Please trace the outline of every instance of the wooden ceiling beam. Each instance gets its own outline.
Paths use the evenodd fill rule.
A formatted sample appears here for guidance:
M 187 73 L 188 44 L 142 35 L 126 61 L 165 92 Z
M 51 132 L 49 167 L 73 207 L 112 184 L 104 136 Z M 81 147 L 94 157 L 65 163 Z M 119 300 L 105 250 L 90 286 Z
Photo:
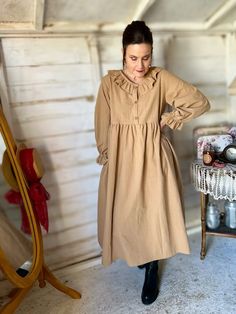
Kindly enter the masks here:
M 205 28 L 205 29 L 209 29 L 211 27 L 219 20 L 233 9 L 236 5 L 236 0 L 229 0 L 223 4 L 215 13 L 208 18 L 204 24 Z
M 137 20 L 141 20 L 144 15 L 147 11 L 156 1 L 157 0 L 142 0 L 137 7 L 136 11 L 135 13 L 131 19 L 133 21 Z
M 44 20 L 45 4 L 45 0 L 35 0 L 35 4 L 34 19 L 34 26 L 36 31 L 42 31 L 44 27 Z

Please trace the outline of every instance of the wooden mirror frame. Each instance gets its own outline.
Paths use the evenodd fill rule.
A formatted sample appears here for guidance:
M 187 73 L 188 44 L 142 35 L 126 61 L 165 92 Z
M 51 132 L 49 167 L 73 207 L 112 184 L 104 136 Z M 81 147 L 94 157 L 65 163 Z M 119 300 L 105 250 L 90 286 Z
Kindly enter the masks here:
M 33 252 L 32 267 L 29 273 L 26 277 L 19 276 L 8 260 L 4 252 L 0 249 L 0 268 L 8 280 L 16 287 L 8 296 L 12 299 L 0 309 L 0 312 L 6 314 L 14 312 L 24 297 L 34 284 L 34 282 L 38 280 L 41 288 L 46 285 L 45 279 L 56 288 L 74 298 L 81 298 L 80 293 L 66 286 L 57 280 L 44 263 L 43 246 L 41 228 L 38 221 L 35 216 L 30 199 L 22 170 L 16 157 L 16 151 L 17 147 L 5 117 L 0 102 L 0 126 L 1 134 L 5 143 L 7 152 L 17 181 L 29 222 L 31 231 L 32 238 Z

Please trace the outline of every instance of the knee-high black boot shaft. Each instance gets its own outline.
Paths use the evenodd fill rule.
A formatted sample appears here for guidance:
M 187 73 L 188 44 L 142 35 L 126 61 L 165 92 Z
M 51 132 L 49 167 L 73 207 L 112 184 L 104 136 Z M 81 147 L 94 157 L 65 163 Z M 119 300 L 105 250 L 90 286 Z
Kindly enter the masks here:
M 145 278 L 141 296 L 142 302 L 146 305 L 153 303 L 156 299 L 158 295 L 159 291 L 158 286 L 159 281 L 158 278 L 158 261 L 153 261 L 144 265 L 146 269 L 145 272 Z

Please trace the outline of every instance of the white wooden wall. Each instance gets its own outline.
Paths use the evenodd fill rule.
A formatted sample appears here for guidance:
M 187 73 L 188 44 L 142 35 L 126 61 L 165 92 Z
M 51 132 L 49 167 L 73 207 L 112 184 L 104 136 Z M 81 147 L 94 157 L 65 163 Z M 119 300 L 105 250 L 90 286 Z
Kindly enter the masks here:
M 183 178 L 186 209 L 190 209 L 199 208 L 199 196 L 191 184 L 190 165 L 193 159 L 193 129 L 200 125 L 212 125 L 220 123 L 228 122 L 230 119 L 229 115 L 230 109 L 226 80 L 226 38 L 220 35 L 210 36 L 203 35 L 190 37 L 183 36 L 173 37 L 169 44 L 167 54 L 167 68 L 185 80 L 193 84 L 201 90 L 208 98 L 211 104 L 211 110 L 200 117 L 184 125 L 182 130 L 173 133 L 173 143 L 179 159 Z
M 52 196 L 49 203 L 50 231 L 44 238 L 44 244 L 46 252 L 46 260 L 51 267 L 55 268 L 85 260 L 100 253 L 100 249 L 97 243 L 96 211 L 97 191 L 100 168 L 96 165 L 95 161 L 97 154 L 95 146 L 93 127 L 93 116 L 97 84 L 99 77 L 99 57 L 102 75 L 106 74 L 108 69 L 118 69 L 122 66 L 121 36 L 112 34 L 97 37 L 98 43 L 99 55 L 96 52 L 96 40 L 92 46 L 89 37 L 33 38 L 3 38 L 2 42 L 5 59 L 7 76 L 10 94 L 10 104 L 14 125 L 14 135 L 17 140 L 38 148 L 46 169 L 43 183 Z M 155 34 L 155 40 L 153 64 L 165 67 L 174 73 L 198 86 L 202 92 L 208 96 L 212 104 L 212 108 L 210 112 L 184 127 L 182 131 L 176 131 L 173 139 L 175 148 L 180 159 L 183 174 L 186 193 L 187 207 L 197 206 L 198 200 L 191 187 L 189 176 L 189 164 L 193 157 L 192 150 L 192 130 L 196 125 L 216 123 L 228 120 L 228 101 L 226 83 L 226 46 L 225 39 L 218 35 L 210 36 L 176 36 Z M 189 195 L 193 195 L 196 201 L 190 202 Z
M 14 127 L 14 134 L 17 141 L 24 142 L 29 146 L 38 148 L 46 171 L 43 180 L 44 185 L 51 195 L 51 199 L 49 203 L 50 231 L 44 238 L 44 244 L 46 252 L 46 259 L 51 266 L 56 267 L 86 259 L 100 253 L 96 235 L 96 204 L 99 169 L 95 162 L 96 152 L 93 129 L 93 117 L 95 96 L 91 61 L 90 48 L 87 38 L 4 38 L 2 42 L 5 59 Z

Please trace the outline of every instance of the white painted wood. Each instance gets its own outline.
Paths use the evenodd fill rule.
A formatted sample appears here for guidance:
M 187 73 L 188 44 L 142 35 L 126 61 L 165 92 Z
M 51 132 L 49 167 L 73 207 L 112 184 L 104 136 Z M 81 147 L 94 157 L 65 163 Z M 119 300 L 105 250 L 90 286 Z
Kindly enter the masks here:
M 198 206 L 199 200 L 196 193 L 192 189 L 190 177 L 190 163 L 195 159 L 193 143 L 193 129 L 200 125 L 212 125 L 225 123 L 229 122 L 229 100 L 227 95 L 226 80 L 226 57 L 225 53 L 226 41 L 224 37 L 218 36 L 184 36 L 176 36 L 169 42 L 168 51 L 167 66 L 169 70 L 184 79 L 195 85 L 207 96 L 211 103 L 211 110 L 200 117 L 184 125 L 181 131 L 173 131 L 171 137 L 176 152 L 179 159 L 184 189 L 184 202 L 188 211 Z
M 64 167 L 57 169 L 48 169 L 48 165 L 44 166 L 46 170 L 43 178 L 44 185 L 47 187 L 52 186 L 56 184 L 62 184 L 65 182 L 75 182 L 91 177 L 96 177 L 100 176 L 101 166 L 97 165 L 94 159 L 92 159 L 86 163 L 81 164 L 77 164 L 73 166 L 70 165 L 66 167 Z
M 75 228 L 59 230 L 58 232 L 50 233 L 48 233 L 46 242 L 45 240 L 44 243 L 44 247 L 46 250 L 50 249 L 55 248 L 58 246 L 63 246 L 75 241 L 78 241 L 78 251 L 79 249 L 79 242 L 82 241 L 86 241 L 86 239 L 91 237 L 92 236 L 96 236 L 96 228 L 97 226 L 96 217 L 95 220 L 88 223 L 80 226 L 76 226 Z
M 134 14 L 131 20 L 135 21 L 138 20 L 142 20 L 143 15 L 147 12 L 150 7 L 154 4 L 156 0 L 142 0 L 138 5 Z
M 172 35 L 161 35 L 163 36 L 158 35 L 154 35 L 153 38 L 153 50 L 152 65 L 153 65 L 166 68 L 167 64 L 166 65 L 167 59 L 167 53 L 169 44 L 173 37 Z
M 194 84 L 210 84 L 220 84 L 224 83 L 226 78 L 225 69 L 226 64 L 225 55 L 225 40 L 220 36 L 213 36 L 211 37 L 178 37 L 172 40 L 169 45 L 167 66 L 172 72 L 184 79 Z
M 34 3 L 34 1 L 30 0 L 3 0 L 5 1 L 1 1 L 0 20 L 1 23 L 9 22 L 12 23 L 26 22 L 33 21 Z
M 103 64 L 102 69 L 102 74 L 103 76 L 107 74 L 109 70 L 119 70 L 123 68 L 122 63 L 122 61 L 115 63 L 109 63 L 109 64 L 107 63 Z
M 94 147 L 87 147 L 82 149 L 80 148 L 62 151 L 54 153 L 40 155 L 43 162 L 46 166 L 48 170 L 58 169 L 70 166 L 71 167 L 72 167 L 84 162 L 93 160 L 95 161 L 98 154 L 97 153 L 97 149 Z
M 224 36 L 216 35 L 206 35 L 200 34 L 193 36 L 189 35 L 185 35 L 173 36 L 171 42 L 169 43 L 173 45 L 168 47 L 169 51 L 169 55 L 171 55 L 177 59 L 181 58 L 185 58 L 186 56 L 190 58 L 204 58 L 209 59 L 212 57 L 220 57 L 225 58 L 225 48 L 226 40 Z
M 234 80 L 236 73 L 236 32 L 228 34 L 227 33 L 226 40 L 226 72 L 227 84 L 228 86 L 231 85 L 233 80 Z
M 100 56 L 102 65 L 105 63 L 117 63 L 115 62 L 122 64 L 123 53 L 122 50 L 122 41 L 120 36 L 108 35 L 106 36 L 99 36 L 98 42 L 100 49 Z
M 34 22 L 35 30 L 40 31 L 44 30 L 43 29 L 44 19 L 45 1 L 46 0 L 34 0 L 35 2 Z
M 45 23 L 44 28 L 44 32 L 46 32 L 50 34 L 53 33 L 60 33 L 64 35 L 67 33 L 70 34 L 74 34 L 72 33 L 79 34 L 83 33 L 88 34 L 95 33 L 99 31 L 100 31 L 100 27 L 98 24 L 90 22 L 69 22 L 65 21 L 63 22 Z
M 1 38 L 0 41 L 0 103 L 2 107 L 4 114 L 8 122 L 10 129 L 13 130 L 12 111 L 11 113 L 9 94 L 9 91 L 7 81 L 7 76 L 5 66 L 5 62 Z
M 93 76 L 95 67 L 99 65 L 96 60 L 94 43 L 84 38 L 60 38 L 55 39 L 37 38 L 33 47 L 29 39 L 9 40 L 4 42 L 4 53 L 9 52 L 7 70 L 9 78 L 9 88 L 11 93 L 14 127 L 18 140 L 38 149 L 46 171 L 42 181 L 51 196 L 48 206 L 50 225 L 50 233 L 44 237 L 45 247 L 54 250 L 53 261 L 49 260 L 49 264 L 66 265 L 72 259 L 76 262 L 98 255 L 98 246 L 96 238 L 96 223 L 97 193 L 100 168 L 95 162 L 98 154 L 95 146 L 94 127 L 94 114 L 95 96 Z M 61 259 L 66 247 L 76 242 L 78 253 L 70 252 L 70 256 Z M 46 51 L 43 46 L 47 46 Z
M 209 28 L 213 26 L 215 24 L 224 16 L 235 8 L 236 4 L 236 0 L 228 0 L 228 1 L 224 3 L 221 7 L 210 16 L 205 23 L 205 28 Z
M 57 233 L 61 231 L 62 230 L 67 230 L 81 226 L 91 223 L 91 217 L 95 217 L 94 218 L 95 221 L 97 217 L 96 210 L 96 206 L 90 207 L 91 208 L 80 209 L 78 205 L 77 210 L 77 211 L 70 212 L 70 214 L 64 214 L 62 220 L 61 217 L 54 217 L 50 222 L 50 234 Z M 50 208 L 50 211 L 52 211 L 52 208 Z M 93 234 L 96 235 L 96 233 Z
M 48 191 L 51 195 L 51 200 L 53 201 L 59 198 L 60 200 L 64 198 L 76 197 L 85 194 L 89 194 L 98 190 L 98 176 L 94 176 L 96 177 L 92 177 L 84 178 L 78 181 L 72 182 L 66 182 L 62 184 L 59 185 L 55 184 L 56 185 L 46 187 Z
M 81 262 L 82 263 L 72 265 L 69 267 L 55 271 L 57 277 L 62 278 L 69 275 L 73 274 L 78 273 L 78 272 L 83 270 L 89 268 L 99 265 L 101 265 L 101 259 L 100 257 L 96 257 L 87 261 Z
M 71 82 L 71 83 L 84 80 L 91 80 L 91 74 L 89 65 L 81 64 L 73 64 L 69 65 L 68 64 L 64 65 L 45 66 L 29 67 L 9 67 L 7 70 L 9 82 L 10 86 L 25 85 L 34 85 L 44 83 L 52 83 L 56 84 L 64 82 Z
M 236 118 L 236 95 L 232 95 L 230 98 L 230 106 L 229 117 L 229 121 L 233 123 L 233 125 L 236 125 L 235 116 Z
M 64 246 L 59 246 L 52 249 L 45 250 L 45 258 L 47 265 L 50 265 L 50 269 L 58 269 L 70 265 L 74 265 L 84 261 L 90 260 L 101 255 L 101 250 L 98 244 L 95 236 L 89 238 L 85 241 L 74 241 Z
M 52 118 L 41 120 L 30 121 L 26 122 L 22 125 L 17 121 L 19 120 L 14 120 L 14 128 L 18 138 L 37 138 L 41 137 L 50 136 L 75 132 L 84 131 L 93 129 L 94 125 L 94 117 L 90 114 L 86 114 L 77 116 L 70 117 Z
M 83 194 L 72 198 L 68 198 L 53 200 L 48 201 L 48 211 L 50 219 L 50 220 L 59 219 L 77 212 L 81 210 L 85 210 L 84 211 L 88 210 L 92 208 L 96 211 L 97 205 L 97 191 L 95 191 L 87 194 Z M 94 217 L 98 214 L 96 213 L 92 215 Z
M 11 36 L 15 37 L 16 36 L 22 37 L 22 34 L 26 33 L 28 34 L 34 31 L 34 26 L 32 22 L 18 23 L 11 23 L 7 22 L 1 24 L 1 37 L 6 37 Z M 14 35 L 17 34 L 19 35 Z
M 19 139 L 17 135 L 16 140 L 19 142 L 23 142 L 25 143 L 27 147 L 33 147 L 37 148 L 40 152 L 41 154 L 50 152 L 54 152 L 61 151 L 74 148 L 81 148 L 89 146 L 95 145 L 95 139 L 94 132 L 93 130 L 87 131 L 87 130 L 84 132 L 74 132 L 70 133 L 44 137 L 44 138 L 40 137 L 32 139 L 28 138 L 23 138 Z
M 94 99 L 93 90 L 93 86 L 92 82 L 88 80 L 89 81 L 82 81 L 78 82 L 74 81 L 73 83 L 69 82 L 59 83 L 44 83 L 31 86 L 31 85 L 12 86 L 10 90 L 11 103 L 16 103 L 35 102 L 48 100 L 59 101 L 62 99 L 72 99 L 80 97 L 83 99 Z
M 178 31 L 201 31 L 205 29 L 205 25 L 203 23 L 199 22 L 155 22 L 150 25 L 152 30 L 155 31 L 167 31 L 171 32 Z M 104 28 L 104 30 L 106 29 L 108 28 Z
M 236 76 L 230 85 L 228 89 L 229 94 L 232 95 L 236 95 Z
M 91 77 L 93 82 L 94 88 L 94 94 L 96 94 L 98 89 L 99 84 L 101 79 L 101 65 L 99 51 L 98 45 L 98 41 L 96 36 L 93 35 L 88 38 L 89 49 L 90 51 L 91 64 L 92 62 L 91 71 Z
M 88 46 L 87 41 L 85 37 L 78 37 L 70 38 L 65 35 L 61 38 L 51 38 L 53 37 L 41 38 L 36 37 L 30 38 L 5 38 L 2 40 L 3 48 L 5 53 L 5 57 L 6 63 L 8 67 L 16 66 L 49 65 L 71 64 L 84 63 L 89 64 L 90 58 L 88 51 Z
M 66 117 L 75 116 L 73 115 L 94 114 L 94 101 L 87 101 L 86 99 L 82 99 L 78 98 L 79 99 L 63 99 L 60 101 L 51 101 L 43 102 L 27 103 L 26 105 L 20 104 L 16 104 L 12 109 L 12 113 L 14 117 L 18 119 L 19 122 L 23 123 L 29 121 L 39 120 L 47 118 Z

